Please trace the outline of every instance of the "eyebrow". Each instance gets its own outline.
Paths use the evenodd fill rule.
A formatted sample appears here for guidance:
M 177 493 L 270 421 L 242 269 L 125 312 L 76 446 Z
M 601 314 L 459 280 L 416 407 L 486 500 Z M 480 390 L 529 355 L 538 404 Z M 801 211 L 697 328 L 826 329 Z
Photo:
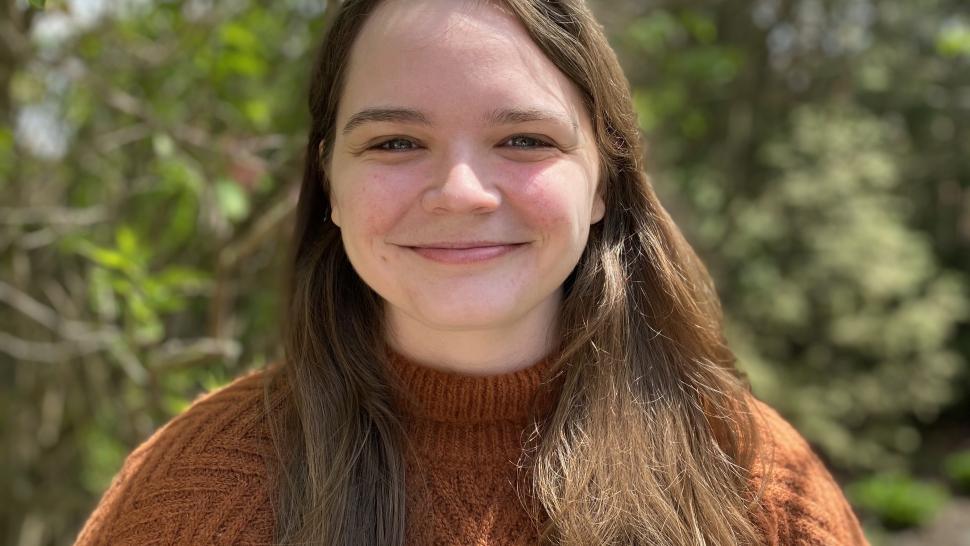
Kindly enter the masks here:
M 406 108 L 394 108 L 372 107 L 360 111 L 352 115 L 343 128 L 343 134 L 346 135 L 358 127 L 373 122 L 394 122 L 418 124 L 428 126 L 432 125 L 430 119 L 420 111 Z
M 414 109 L 404 108 L 370 107 L 353 114 L 345 125 L 342 132 L 345 136 L 355 129 L 368 123 L 377 122 L 388 122 L 409 123 L 427 126 L 433 125 L 430 119 L 422 112 Z M 499 108 L 484 115 L 482 121 L 489 125 L 506 125 L 536 121 L 550 121 L 566 125 L 571 128 L 574 132 L 578 130 L 578 122 L 558 112 L 535 108 L 522 109 L 506 108 Z
M 518 123 L 537 121 L 551 121 L 563 124 L 571 128 L 575 131 L 578 130 L 578 122 L 561 113 L 552 111 L 534 108 L 526 109 L 514 109 L 504 108 L 502 109 L 496 109 L 484 116 L 483 121 L 489 125 L 506 125 Z

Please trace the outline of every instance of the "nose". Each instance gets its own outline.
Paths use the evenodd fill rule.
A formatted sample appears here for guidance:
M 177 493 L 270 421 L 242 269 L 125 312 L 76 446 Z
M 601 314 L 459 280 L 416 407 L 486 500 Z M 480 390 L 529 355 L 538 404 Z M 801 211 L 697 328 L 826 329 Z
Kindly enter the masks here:
M 453 160 L 443 164 L 439 172 L 443 171 L 443 175 L 436 175 L 437 180 L 426 189 L 422 197 L 422 203 L 427 212 L 438 213 L 450 212 L 457 213 L 486 213 L 494 210 L 500 205 L 500 196 L 495 188 L 488 186 L 469 160 Z

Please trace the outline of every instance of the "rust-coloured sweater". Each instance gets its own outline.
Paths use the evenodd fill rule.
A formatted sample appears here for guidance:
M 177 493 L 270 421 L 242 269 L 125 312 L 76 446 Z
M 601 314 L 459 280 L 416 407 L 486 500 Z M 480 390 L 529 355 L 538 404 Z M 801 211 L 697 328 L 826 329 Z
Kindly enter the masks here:
M 80 532 L 77 546 L 272 544 L 274 522 L 265 464 L 260 455 L 271 447 L 263 413 L 262 371 L 245 374 L 225 387 L 201 397 L 132 452 Z M 406 394 L 397 399 L 408 434 L 416 449 L 406 459 L 408 545 L 503 545 L 536 543 L 535 528 L 518 502 L 512 484 L 529 406 L 550 363 L 547 358 L 526 369 L 492 377 L 470 377 L 433 370 L 394 356 L 391 367 L 403 381 Z M 765 492 L 767 508 L 760 526 L 769 545 L 866 545 L 859 523 L 835 481 L 803 438 L 771 408 L 756 401 L 765 416 L 764 429 L 775 439 L 775 470 Z

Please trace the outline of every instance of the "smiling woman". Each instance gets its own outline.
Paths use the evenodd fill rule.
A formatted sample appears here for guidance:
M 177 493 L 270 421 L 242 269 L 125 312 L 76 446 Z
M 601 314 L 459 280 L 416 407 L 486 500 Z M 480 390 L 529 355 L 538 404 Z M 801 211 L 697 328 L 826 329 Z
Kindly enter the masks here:
M 707 272 L 657 199 L 643 170 L 636 122 L 626 81 L 600 27 L 580 0 L 348 0 L 342 3 L 321 48 L 310 97 L 311 124 L 289 276 L 283 362 L 244 378 L 194 404 L 133 453 L 81 533 L 78 543 L 487 544 L 642 544 L 646 545 L 865 544 L 858 522 L 833 479 L 805 441 L 777 413 L 754 398 L 722 335 L 719 302 Z
M 332 222 L 341 228 L 343 246 L 358 276 L 384 299 L 388 342 L 398 353 L 437 368 L 475 375 L 489 375 L 527 367 L 552 351 L 557 342 L 554 317 L 561 304 L 563 284 L 585 248 L 590 225 L 602 219 L 605 207 L 598 185 L 598 151 L 591 118 L 576 87 L 537 46 L 515 16 L 485 3 L 446 8 L 444 3 L 382 3 L 362 26 L 348 59 L 343 90 L 336 113 L 337 134 L 321 161 L 328 176 Z

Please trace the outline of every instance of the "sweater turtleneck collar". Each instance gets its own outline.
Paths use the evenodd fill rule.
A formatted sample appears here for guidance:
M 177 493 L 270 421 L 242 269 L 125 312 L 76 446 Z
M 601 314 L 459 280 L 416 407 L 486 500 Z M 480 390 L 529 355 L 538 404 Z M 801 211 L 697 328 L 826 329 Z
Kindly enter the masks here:
M 536 410 L 540 412 L 548 411 L 554 398 L 554 390 L 542 384 L 554 360 L 555 352 L 551 353 L 529 366 L 516 371 L 487 376 L 470 376 L 436 369 L 417 363 L 388 347 L 388 362 L 392 373 L 399 381 L 399 390 L 395 390 L 396 400 L 405 416 L 416 419 L 467 425 L 500 421 L 525 422 L 533 408 L 533 400 L 537 400 Z

